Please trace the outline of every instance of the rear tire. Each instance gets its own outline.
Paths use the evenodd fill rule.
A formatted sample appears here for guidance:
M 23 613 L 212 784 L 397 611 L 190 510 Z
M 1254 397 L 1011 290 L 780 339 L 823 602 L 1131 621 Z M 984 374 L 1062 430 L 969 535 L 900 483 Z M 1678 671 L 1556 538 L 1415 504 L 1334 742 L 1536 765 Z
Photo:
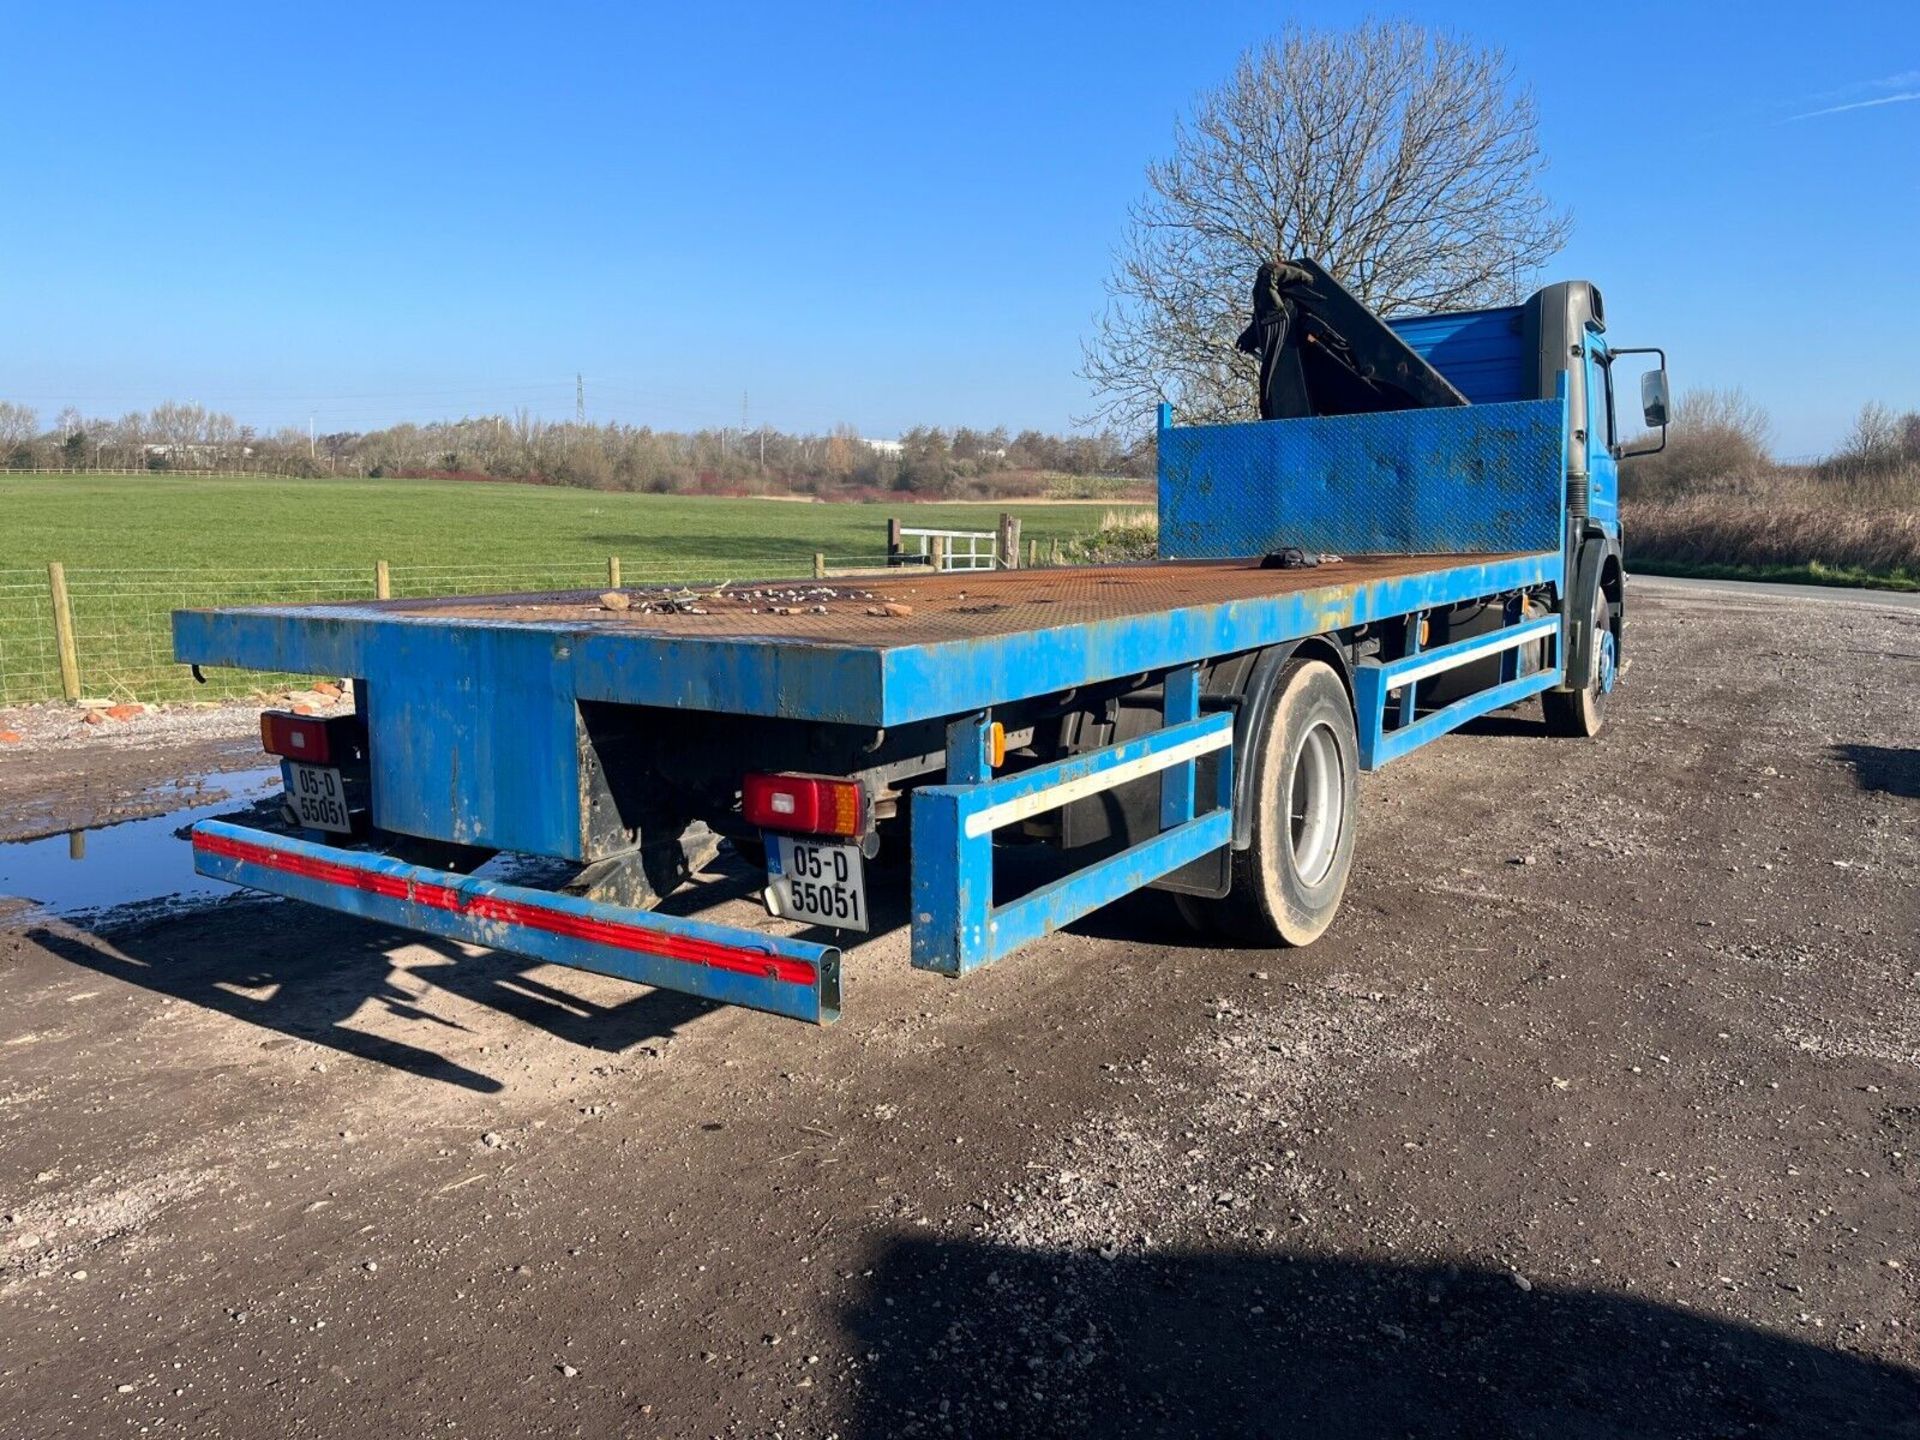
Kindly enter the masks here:
M 1603 587 L 1596 590 L 1593 626 L 1592 671 L 1584 688 L 1569 691 L 1549 690 L 1542 693 L 1543 712 L 1549 734 L 1567 738 L 1591 738 L 1598 734 L 1605 722 L 1607 703 L 1617 675 L 1617 638 L 1613 629 L 1611 605 Z
M 1282 669 L 1271 715 L 1248 760 L 1253 766 L 1252 844 L 1232 857 L 1231 891 L 1217 901 L 1180 896 L 1181 912 L 1202 931 L 1248 946 L 1306 946 L 1326 931 L 1337 912 L 1349 876 L 1354 845 L 1359 770 L 1353 705 L 1336 671 L 1322 660 L 1294 659 Z

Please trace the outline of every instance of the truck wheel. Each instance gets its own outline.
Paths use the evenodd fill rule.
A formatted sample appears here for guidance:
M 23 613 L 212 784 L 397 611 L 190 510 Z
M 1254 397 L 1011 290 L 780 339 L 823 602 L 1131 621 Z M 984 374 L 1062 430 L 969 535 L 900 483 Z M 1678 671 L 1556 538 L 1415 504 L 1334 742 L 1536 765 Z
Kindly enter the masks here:
M 1618 650 L 1609 601 L 1604 589 L 1596 589 L 1594 621 L 1594 671 L 1583 689 L 1568 691 L 1549 690 L 1542 693 L 1543 710 L 1548 732 L 1555 736 L 1573 738 L 1592 738 L 1604 725 L 1607 701 L 1617 678 Z
M 1252 753 L 1254 807 L 1251 847 L 1232 856 L 1231 892 L 1217 901 L 1198 901 L 1182 896 L 1182 911 L 1206 929 L 1243 944 L 1304 946 L 1316 939 L 1332 924 L 1349 876 L 1355 835 L 1358 763 L 1354 713 L 1348 693 L 1335 671 L 1323 661 L 1296 658 L 1283 668 L 1269 722 Z

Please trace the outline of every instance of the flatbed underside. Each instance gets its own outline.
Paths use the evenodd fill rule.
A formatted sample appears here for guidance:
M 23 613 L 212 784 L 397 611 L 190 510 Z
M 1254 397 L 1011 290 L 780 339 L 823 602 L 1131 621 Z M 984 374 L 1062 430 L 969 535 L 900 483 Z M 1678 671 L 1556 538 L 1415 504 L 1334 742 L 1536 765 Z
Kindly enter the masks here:
M 1395 555 L 1348 556 L 1297 569 L 1263 568 L 1249 561 L 1181 561 L 1112 566 L 937 574 L 905 569 L 896 576 L 830 581 L 729 582 L 724 586 L 627 588 L 628 609 L 609 608 L 599 592 L 394 601 L 367 608 L 383 613 L 452 621 L 496 622 L 652 636 L 883 648 L 940 644 L 1133 618 L 1197 607 L 1420 576 L 1465 566 L 1515 559 L 1516 555 Z

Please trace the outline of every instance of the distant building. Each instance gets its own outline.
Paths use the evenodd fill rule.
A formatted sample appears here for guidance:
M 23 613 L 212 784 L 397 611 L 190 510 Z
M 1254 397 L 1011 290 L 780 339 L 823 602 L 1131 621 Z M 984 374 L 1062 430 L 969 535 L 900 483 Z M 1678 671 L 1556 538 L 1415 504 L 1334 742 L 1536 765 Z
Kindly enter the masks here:
M 860 443 L 879 454 L 889 456 L 901 456 L 904 452 L 904 444 L 898 440 L 890 440 L 861 438 Z
M 253 446 L 240 444 L 181 443 L 177 444 L 149 443 L 142 446 L 143 455 L 149 458 L 158 458 L 194 466 L 205 466 L 239 458 L 251 457 L 254 452 Z

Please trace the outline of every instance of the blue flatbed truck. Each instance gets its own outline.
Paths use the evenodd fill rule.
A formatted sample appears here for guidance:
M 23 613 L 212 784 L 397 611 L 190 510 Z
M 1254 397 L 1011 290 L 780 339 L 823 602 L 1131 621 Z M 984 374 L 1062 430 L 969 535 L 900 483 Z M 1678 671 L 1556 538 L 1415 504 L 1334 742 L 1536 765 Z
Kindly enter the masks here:
M 354 714 L 327 719 L 268 712 L 263 741 L 282 761 L 288 794 L 280 824 L 203 823 L 191 835 L 199 873 L 401 927 L 823 1024 L 839 1016 L 842 944 L 872 927 L 868 882 L 905 888 L 913 966 L 959 977 L 1142 886 L 1168 889 L 1201 932 L 1236 945 L 1306 945 L 1328 928 L 1345 890 L 1355 839 L 1358 777 L 1484 713 L 1539 695 L 1556 734 L 1593 735 L 1620 670 L 1624 592 L 1610 352 L 1598 290 L 1577 280 L 1547 287 L 1521 306 L 1395 320 L 1391 340 L 1457 393 L 1438 406 L 1180 426 L 1163 405 L 1158 423 L 1159 560 L 1131 565 L 937 574 L 915 569 L 850 582 L 735 582 L 695 595 L 635 589 L 612 601 L 596 592 L 186 610 L 173 617 L 181 662 L 353 678 Z M 765 926 L 724 925 L 661 903 L 727 843 L 767 868 Z M 1053 847 L 1058 875 L 1013 896 L 995 892 L 995 853 L 1009 845 Z M 1642 385 L 1648 423 L 1665 427 L 1665 357 Z M 538 883 L 496 861 L 544 863 Z

